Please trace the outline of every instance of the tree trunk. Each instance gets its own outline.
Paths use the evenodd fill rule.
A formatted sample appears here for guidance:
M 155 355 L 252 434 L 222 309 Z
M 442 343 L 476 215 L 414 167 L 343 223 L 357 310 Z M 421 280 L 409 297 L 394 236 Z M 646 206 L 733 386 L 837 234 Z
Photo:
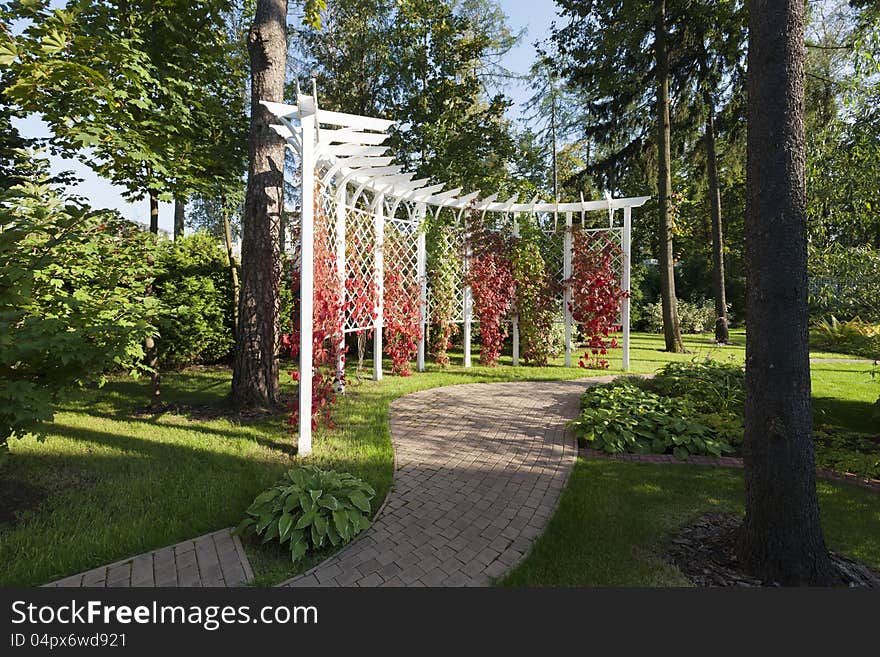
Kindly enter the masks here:
M 159 216 L 159 207 L 158 194 L 155 190 L 150 190 L 149 193 L 150 221 L 150 232 L 157 235 L 159 230 L 158 224 Z
M 816 495 L 808 340 L 806 215 L 805 206 L 804 68 L 804 4 L 802 0 L 750 1 L 748 69 L 748 146 L 746 235 L 748 328 L 747 335 L 745 432 L 743 448 L 745 470 L 746 514 L 737 550 L 741 564 L 764 581 L 790 585 L 826 585 L 838 582 L 824 542 Z
M 186 200 L 179 198 L 175 199 L 173 235 L 174 240 L 184 236 L 185 208 Z
M 283 102 L 286 59 L 287 0 L 258 0 L 253 24 L 248 36 L 248 49 L 251 66 L 251 117 L 249 139 L 249 167 L 242 232 L 241 285 L 238 318 L 237 346 L 233 365 L 232 402 L 239 407 L 273 408 L 279 402 L 279 385 L 278 376 L 280 256 L 280 222 L 283 209 L 283 181 L 284 141 L 269 127 L 274 118 L 258 101 Z
M 232 283 L 233 297 L 233 332 L 236 337 L 238 334 L 238 316 L 239 292 L 239 282 L 238 271 L 234 256 L 231 229 L 229 218 L 229 211 L 224 199 L 222 206 L 225 244 L 227 249 L 228 263 Z
M 707 111 L 707 117 L 705 138 L 707 158 L 707 173 L 711 210 L 713 250 L 713 287 L 716 319 L 715 326 L 715 336 L 717 344 L 725 344 L 729 342 L 729 334 L 725 282 L 724 278 L 725 274 L 723 252 L 723 227 L 722 223 L 720 190 L 718 178 L 715 130 L 714 105 L 710 92 L 706 89 L 705 96 Z
M 160 410 L 162 406 L 161 393 L 161 375 L 159 369 L 158 353 L 154 336 L 149 336 L 144 339 L 145 362 L 147 367 L 151 369 L 151 396 L 149 407 L 152 410 Z M 149 297 L 154 293 L 152 282 L 145 290 L 145 295 Z M 155 261 L 151 255 L 148 260 L 149 267 L 154 267 Z
M 144 348 L 146 356 L 146 364 L 151 370 L 151 398 L 149 406 L 150 410 L 159 410 L 162 408 L 161 391 L 161 374 L 159 368 L 158 356 L 155 339 L 151 336 L 144 339 Z
M 662 309 L 666 351 L 679 353 L 684 351 L 680 330 L 675 289 L 672 230 L 672 216 L 670 201 L 672 195 L 671 174 L 671 152 L 670 143 L 671 137 L 669 99 L 669 68 L 666 27 L 666 0 L 655 0 L 656 17 L 655 28 L 655 51 L 658 88 L 657 93 L 658 173 L 658 240 Z

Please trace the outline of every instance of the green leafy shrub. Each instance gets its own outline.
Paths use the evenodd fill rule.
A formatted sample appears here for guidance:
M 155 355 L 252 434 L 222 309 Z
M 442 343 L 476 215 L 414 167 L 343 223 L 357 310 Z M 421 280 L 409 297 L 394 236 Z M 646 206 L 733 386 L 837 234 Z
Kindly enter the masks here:
M 311 464 L 290 469 L 279 482 L 256 497 L 247 511 L 247 516 L 235 531 L 240 535 L 257 534 L 265 544 L 276 539 L 281 545 L 288 544 L 294 563 L 307 553 L 330 545 L 335 546 L 347 543 L 370 524 L 371 502 L 376 492 L 366 483 L 350 474 L 323 470 Z
M 670 397 L 684 397 L 690 400 L 700 413 L 733 413 L 740 416 L 743 412 L 745 400 L 745 373 L 742 367 L 732 364 L 715 362 L 707 359 L 703 361 L 679 362 L 670 362 L 660 369 L 651 382 L 651 388 L 659 394 Z
M 581 399 L 581 415 L 571 423 L 580 444 L 611 453 L 663 454 L 671 453 L 681 460 L 693 454 L 720 456 L 734 452 L 733 445 L 719 437 L 718 431 L 700 419 L 700 414 L 689 398 L 665 397 L 644 389 L 644 385 L 623 378 L 613 385 L 597 386 L 588 389 Z
M 832 316 L 828 319 L 816 322 L 810 330 L 810 343 L 813 348 L 843 353 L 875 359 L 880 359 L 880 324 L 873 324 L 857 318 L 843 322 L 838 321 L 836 317 Z
M 178 368 L 197 363 L 214 363 L 228 358 L 234 345 L 233 306 L 232 287 L 226 253 L 217 240 L 206 233 L 198 233 L 165 244 L 157 263 L 158 275 L 154 289 L 164 308 L 159 324 L 159 338 L 156 342 L 160 366 L 164 368 Z
M 826 426 L 814 430 L 816 467 L 843 473 L 849 472 L 865 478 L 880 479 L 880 436 L 856 432 L 842 427 Z
M 696 302 L 690 302 L 679 300 L 677 306 L 681 331 L 685 333 L 702 333 L 714 330 L 716 316 L 714 308 L 714 302 L 704 299 Z M 662 333 L 663 329 L 662 308 L 662 303 L 659 301 L 646 307 L 642 315 L 641 325 L 646 331 L 658 333 Z
M 855 247 L 836 245 L 824 249 L 810 245 L 808 262 L 810 314 L 813 318 L 833 316 L 845 319 L 859 318 L 872 323 L 880 322 L 880 251 L 866 246 Z
M 6 453 L 8 439 L 33 433 L 41 436 L 45 423 L 53 419 L 53 405 L 76 387 L 93 382 L 102 383 L 106 371 L 124 369 L 136 371 L 142 367 L 144 338 L 155 333 L 154 321 L 159 304 L 145 294 L 152 277 L 151 261 L 156 251 L 156 238 L 109 211 L 94 211 L 79 200 L 64 195 L 49 181 L 46 161 L 33 157 L 34 179 L 0 191 L 0 458 Z

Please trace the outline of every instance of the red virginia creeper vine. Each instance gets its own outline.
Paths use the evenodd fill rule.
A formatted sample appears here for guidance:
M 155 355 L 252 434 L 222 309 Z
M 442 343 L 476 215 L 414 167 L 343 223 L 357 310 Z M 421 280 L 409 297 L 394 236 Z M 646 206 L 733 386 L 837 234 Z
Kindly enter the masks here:
M 479 322 L 481 339 L 480 364 L 492 366 L 497 365 L 504 341 L 507 335 L 507 330 L 502 321 L 508 314 L 513 301 L 514 291 L 514 281 L 509 242 L 496 232 L 482 229 L 472 233 L 473 254 L 469 259 L 469 269 L 467 277 L 473 296 L 475 314 Z
M 596 233 L 575 232 L 573 241 L 572 276 L 568 283 L 571 287 L 570 311 L 575 322 L 579 323 L 587 341 L 587 349 L 579 360 L 579 367 L 606 369 L 610 363 L 606 357 L 609 349 L 620 347 L 616 338 L 609 339 L 610 334 L 621 329 L 616 323 L 622 301 L 629 296 L 629 292 L 622 289 L 617 280 L 613 266 L 614 259 L 620 255 L 620 249 L 606 237 L 599 237 Z

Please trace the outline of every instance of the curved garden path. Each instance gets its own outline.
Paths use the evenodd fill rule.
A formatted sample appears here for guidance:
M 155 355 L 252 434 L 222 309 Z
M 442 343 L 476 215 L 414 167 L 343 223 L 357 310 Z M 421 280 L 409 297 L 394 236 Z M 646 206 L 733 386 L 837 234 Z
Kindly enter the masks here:
M 507 572 L 521 559 L 544 528 L 554 510 L 577 455 L 575 440 L 565 425 L 577 415 L 579 399 L 588 380 L 500 383 L 456 385 L 416 392 L 393 401 L 390 411 L 391 436 L 395 453 L 395 484 L 370 528 L 351 544 L 309 571 L 282 584 L 288 586 L 483 586 Z M 611 377 L 588 379 L 597 383 Z

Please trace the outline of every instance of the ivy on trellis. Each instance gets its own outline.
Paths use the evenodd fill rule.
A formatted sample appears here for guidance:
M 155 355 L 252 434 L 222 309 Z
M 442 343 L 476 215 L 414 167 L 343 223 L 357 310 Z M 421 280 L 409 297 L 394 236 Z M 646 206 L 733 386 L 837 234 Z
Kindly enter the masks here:
M 392 359 L 392 373 L 405 377 L 412 375 L 408 364 L 416 355 L 421 338 L 419 297 L 420 289 L 417 283 L 409 282 L 396 270 L 389 270 L 384 277 L 384 299 L 383 310 L 386 333 L 384 344 L 385 353 Z
M 479 322 L 481 343 L 480 364 L 492 366 L 497 364 L 507 333 L 506 325 L 502 322 L 508 315 L 512 305 L 514 296 L 514 280 L 513 267 L 510 256 L 511 248 L 510 241 L 506 239 L 498 232 L 490 230 L 475 221 L 479 214 L 472 212 L 471 219 L 472 227 L 468 234 L 472 252 L 469 261 L 467 280 L 473 295 L 475 314 Z
M 579 359 L 579 366 L 587 368 L 607 369 L 609 364 L 607 350 L 620 347 L 617 339 L 610 336 L 621 329 L 617 323 L 622 301 L 630 296 L 620 285 L 615 276 L 614 261 L 620 257 L 620 248 L 605 235 L 583 231 L 575 233 L 573 240 L 572 269 L 573 273 L 569 282 L 571 294 L 569 307 L 573 320 L 579 324 L 586 340 L 587 349 Z
M 436 363 L 446 368 L 449 364 L 448 351 L 451 347 L 451 339 L 458 329 L 454 321 L 457 313 L 458 289 L 458 271 L 460 267 L 461 254 L 453 245 L 454 238 L 453 227 L 446 224 L 429 226 L 427 238 L 431 241 L 428 251 L 430 259 L 430 296 L 431 310 L 430 351 Z
M 329 225 L 320 205 L 316 203 L 315 216 L 321 220 L 315 222 L 314 245 L 314 281 L 312 347 L 312 417 L 311 424 L 314 430 L 321 422 L 332 428 L 331 407 L 336 400 L 337 375 L 333 356 L 344 357 L 346 351 L 344 333 L 345 302 L 342 298 L 340 280 L 335 258 L 332 252 Z M 300 273 L 297 269 L 293 274 L 291 284 L 296 295 L 292 316 L 292 330 L 290 334 L 282 336 L 282 347 L 289 349 L 292 359 L 298 359 L 300 347 L 300 324 L 299 320 L 301 301 L 299 294 Z M 296 428 L 299 420 L 299 409 L 297 403 L 292 403 L 289 425 Z M 300 379 L 298 370 L 292 370 L 288 373 L 296 383 Z
M 539 245 L 540 228 L 531 221 L 521 220 L 519 226 L 519 237 L 514 240 L 512 251 L 513 272 L 516 286 L 515 305 L 518 322 L 522 357 L 525 363 L 541 366 L 546 366 L 553 348 L 553 339 L 552 330 L 556 308 L 555 300 L 558 286 L 549 273 Z

